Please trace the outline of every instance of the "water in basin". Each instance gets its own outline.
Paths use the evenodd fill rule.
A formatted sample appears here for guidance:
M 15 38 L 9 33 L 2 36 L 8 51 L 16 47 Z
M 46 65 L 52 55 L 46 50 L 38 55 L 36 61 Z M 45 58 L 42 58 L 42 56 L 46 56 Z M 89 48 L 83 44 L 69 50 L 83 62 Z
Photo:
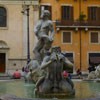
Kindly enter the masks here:
M 6 94 L 10 94 L 15 95 L 22 98 L 35 98 L 34 91 L 35 85 L 33 84 L 28 84 L 23 81 L 19 80 L 15 80 L 11 81 L 0 81 L 0 96 Z M 100 83 L 98 82 L 93 82 L 79 81 L 73 81 L 75 86 L 75 89 L 76 93 L 74 98 L 72 99 L 76 98 L 78 99 L 87 98 L 99 96 L 100 92 Z

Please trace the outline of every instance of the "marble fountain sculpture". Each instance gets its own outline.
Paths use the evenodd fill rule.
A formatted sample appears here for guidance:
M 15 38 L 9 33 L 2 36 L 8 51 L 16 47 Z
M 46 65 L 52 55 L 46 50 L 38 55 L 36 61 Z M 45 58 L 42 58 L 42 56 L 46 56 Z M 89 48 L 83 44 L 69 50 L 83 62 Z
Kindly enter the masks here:
M 36 85 L 35 92 L 38 95 L 42 95 L 40 96 L 47 95 L 59 95 L 74 96 L 75 94 L 74 84 L 73 84 L 72 80 L 67 77 L 68 78 L 64 78 L 62 74 L 63 72 L 63 67 L 66 67 L 66 71 L 68 67 L 69 68 L 73 68 L 73 65 L 63 54 L 60 47 L 58 46 L 53 46 L 52 48 L 52 44 L 54 39 L 54 34 L 55 34 L 53 26 L 53 23 L 50 19 L 49 21 L 50 13 L 48 10 L 44 10 L 42 14 L 40 19 L 35 27 L 34 32 L 37 37 L 38 41 L 33 51 L 34 55 L 35 55 L 34 59 L 30 61 L 30 62 L 27 66 L 32 69 L 32 73 L 31 75 L 32 79 Z
M 93 79 L 94 80 L 95 79 L 100 81 L 100 63 L 96 68 L 96 70 L 95 71 L 91 71 L 88 75 L 87 79 L 89 80 Z

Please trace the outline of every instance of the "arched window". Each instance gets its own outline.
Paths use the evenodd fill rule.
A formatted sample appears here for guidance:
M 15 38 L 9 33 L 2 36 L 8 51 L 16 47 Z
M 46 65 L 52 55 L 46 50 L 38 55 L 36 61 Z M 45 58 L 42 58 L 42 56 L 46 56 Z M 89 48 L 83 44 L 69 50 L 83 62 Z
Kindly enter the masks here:
M 7 25 L 7 13 L 5 8 L 4 7 L 0 7 L 0 27 L 6 27 Z

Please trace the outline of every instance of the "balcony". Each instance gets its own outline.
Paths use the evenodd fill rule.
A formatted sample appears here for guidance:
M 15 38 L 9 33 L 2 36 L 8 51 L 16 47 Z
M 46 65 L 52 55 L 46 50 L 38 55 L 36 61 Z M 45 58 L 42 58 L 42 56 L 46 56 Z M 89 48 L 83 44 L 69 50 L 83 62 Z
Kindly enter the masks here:
M 100 21 L 87 21 L 89 20 L 85 21 L 77 21 L 67 20 L 69 21 L 61 20 L 57 20 L 56 23 L 56 27 L 74 27 L 72 28 L 76 27 L 80 27 L 78 28 L 82 27 L 85 28 L 83 27 L 95 28 L 93 27 L 98 28 L 99 27 L 100 29 Z

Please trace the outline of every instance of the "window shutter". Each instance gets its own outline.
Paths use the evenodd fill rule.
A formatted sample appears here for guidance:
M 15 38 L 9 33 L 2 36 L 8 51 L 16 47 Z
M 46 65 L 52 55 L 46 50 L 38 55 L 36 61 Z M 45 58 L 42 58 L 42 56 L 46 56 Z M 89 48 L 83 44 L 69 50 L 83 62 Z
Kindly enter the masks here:
M 98 43 L 98 32 L 91 32 L 91 43 Z
M 91 21 L 91 7 L 88 7 L 88 20 Z
M 64 20 L 64 6 L 61 6 L 61 20 Z
M 99 17 L 98 12 L 98 7 L 96 7 L 96 22 L 98 19 L 98 15 Z
M 97 7 L 97 15 L 96 13 L 97 17 L 97 21 L 99 21 L 100 19 L 100 7 Z
M 70 7 L 70 19 L 73 20 L 73 7 Z

